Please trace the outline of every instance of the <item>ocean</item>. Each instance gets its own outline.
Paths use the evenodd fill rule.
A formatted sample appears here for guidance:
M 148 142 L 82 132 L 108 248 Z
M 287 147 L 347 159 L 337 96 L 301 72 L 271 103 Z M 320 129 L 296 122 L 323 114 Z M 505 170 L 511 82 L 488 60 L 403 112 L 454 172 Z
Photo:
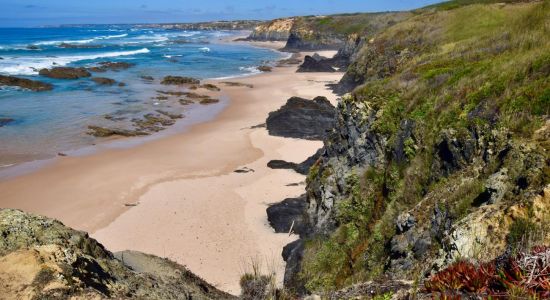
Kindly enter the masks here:
M 97 26 L 46 28 L 0 28 L 0 74 L 17 76 L 50 83 L 54 85 L 53 91 L 37 92 L 12 87 L 0 86 L 0 117 L 14 120 L 0 127 L 0 168 L 27 161 L 40 160 L 54 156 L 61 152 L 75 151 L 101 143 L 104 139 L 91 136 L 86 133 L 89 125 L 120 127 L 128 126 L 130 121 L 158 110 L 180 111 L 186 116 L 171 130 L 183 130 L 190 124 L 211 118 L 227 104 L 227 98 L 216 104 L 207 106 L 198 104 L 183 106 L 173 101 L 162 101 L 156 98 L 157 90 L 168 89 L 158 83 L 166 75 L 188 76 L 200 79 L 229 78 L 258 73 L 257 66 L 271 63 L 282 58 L 283 54 L 272 50 L 223 41 L 238 33 L 223 31 L 185 31 L 144 28 L 132 26 L 103 25 Z M 126 85 L 99 86 L 89 78 L 73 80 L 51 79 L 38 75 L 39 69 L 57 66 L 78 66 L 89 67 L 96 66 L 101 62 L 128 62 L 136 65 L 125 70 L 94 73 L 93 76 L 111 78 Z M 151 82 L 143 80 L 142 76 L 152 76 L 155 80 Z

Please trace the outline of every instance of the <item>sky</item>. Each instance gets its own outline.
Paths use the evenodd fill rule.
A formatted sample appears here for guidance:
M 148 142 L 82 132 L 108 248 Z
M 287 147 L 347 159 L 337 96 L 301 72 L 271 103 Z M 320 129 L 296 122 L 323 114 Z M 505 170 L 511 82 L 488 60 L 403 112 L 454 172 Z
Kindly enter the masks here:
M 24 27 L 67 24 L 103 24 L 192 22 L 222 20 L 251 19 L 267 20 L 282 17 L 304 15 L 314 15 L 351 12 L 365 12 L 399 10 L 405 10 L 421 7 L 440 1 L 434 0 L 264 0 L 147 0 L 0 0 L 0 27 Z

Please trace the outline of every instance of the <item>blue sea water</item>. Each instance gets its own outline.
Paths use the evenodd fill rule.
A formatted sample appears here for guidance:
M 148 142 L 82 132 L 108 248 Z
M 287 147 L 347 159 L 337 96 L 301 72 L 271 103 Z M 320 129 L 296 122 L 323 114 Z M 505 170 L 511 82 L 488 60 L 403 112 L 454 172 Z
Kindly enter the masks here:
M 162 77 L 168 75 L 190 76 L 202 79 L 232 77 L 257 73 L 256 67 L 282 58 L 282 53 L 249 45 L 223 42 L 235 32 L 213 31 L 184 31 L 144 28 L 129 26 L 97 26 L 48 28 L 0 28 L 0 74 L 17 76 L 51 83 L 55 86 L 52 92 L 34 92 L 11 87 L 0 87 L 0 118 L 11 118 L 15 120 L 0 129 L 0 166 L 12 163 L 43 158 L 96 143 L 97 139 L 86 134 L 88 125 L 109 125 L 103 116 L 107 114 L 118 116 L 122 120 L 130 120 L 157 109 L 181 109 L 187 116 L 195 112 L 208 114 L 208 110 L 218 111 L 221 104 L 204 107 L 189 106 L 184 107 L 172 102 L 153 99 L 158 89 L 167 89 L 157 84 Z M 57 80 L 38 76 L 38 69 L 59 66 L 93 66 L 105 61 L 114 62 L 119 61 L 130 62 L 136 65 L 126 70 L 92 74 L 93 76 L 106 77 L 125 83 L 125 87 L 111 86 L 99 86 L 88 78 L 76 80 Z M 153 83 L 144 81 L 140 76 L 151 76 L 156 79 Z M 79 46 L 78 48 L 62 48 L 63 43 Z

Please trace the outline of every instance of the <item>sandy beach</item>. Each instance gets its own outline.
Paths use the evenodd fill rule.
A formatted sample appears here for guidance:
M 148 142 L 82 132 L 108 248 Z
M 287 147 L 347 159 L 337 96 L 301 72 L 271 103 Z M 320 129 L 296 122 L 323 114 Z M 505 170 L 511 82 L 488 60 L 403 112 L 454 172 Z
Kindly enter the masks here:
M 283 246 L 297 238 L 292 235 L 274 233 L 267 222 L 265 210 L 268 204 L 303 194 L 304 184 L 288 186 L 294 183 L 304 183 L 304 176 L 288 170 L 273 170 L 266 167 L 267 162 L 275 158 L 300 163 L 322 146 L 321 142 L 282 138 L 269 136 L 266 129 L 252 126 L 264 123 L 268 113 L 277 109 L 291 96 L 310 98 L 321 95 L 335 103 L 336 97 L 324 86 L 340 79 L 343 73 L 296 73 L 296 66 L 275 67 L 272 72 L 228 81 L 252 84 L 253 88 L 241 86 L 226 87 L 216 81 L 208 81 L 223 88 L 216 96 L 229 97 L 229 105 L 212 121 L 195 125 L 185 132 L 155 140 L 127 149 L 110 149 L 91 155 L 76 157 L 61 157 L 34 172 L 0 182 L 0 207 L 17 208 L 55 218 L 76 229 L 88 231 L 111 251 L 136 250 L 169 258 L 187 266 L 190 270 L 221 289 L 234 294 L 239 294 L 238 281 L 251 259 L 260 260 L 266 268 L 277 273 L 278 279 L 282 280 L 284 264 L 280 254 Z M 254 171 L 236 174 L 234 170 L 245 167 Z M 266 47 L 281 47 L 279 43 L 255 44 Z M 323 56 L 331 56 L 335 52 L 324 52 Z

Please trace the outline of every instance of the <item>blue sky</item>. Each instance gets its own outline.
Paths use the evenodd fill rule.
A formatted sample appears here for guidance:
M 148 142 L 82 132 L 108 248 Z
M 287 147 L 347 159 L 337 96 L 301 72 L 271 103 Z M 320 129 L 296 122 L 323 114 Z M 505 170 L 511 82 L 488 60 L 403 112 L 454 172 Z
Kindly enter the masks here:
M 433 0 L 297 0 L 242 0 L 236 1 L 218 0 L 52 0 L 0 0 L 0 27 L 19 27 L 66 24 L 113 23 L 189 22 L 217 20 L 248 19 L 270 19 L 287 16 L 337 13 L 346 12 L 365 12 L 395 10 L 405 10 L 419 7 L 441 1 Z

